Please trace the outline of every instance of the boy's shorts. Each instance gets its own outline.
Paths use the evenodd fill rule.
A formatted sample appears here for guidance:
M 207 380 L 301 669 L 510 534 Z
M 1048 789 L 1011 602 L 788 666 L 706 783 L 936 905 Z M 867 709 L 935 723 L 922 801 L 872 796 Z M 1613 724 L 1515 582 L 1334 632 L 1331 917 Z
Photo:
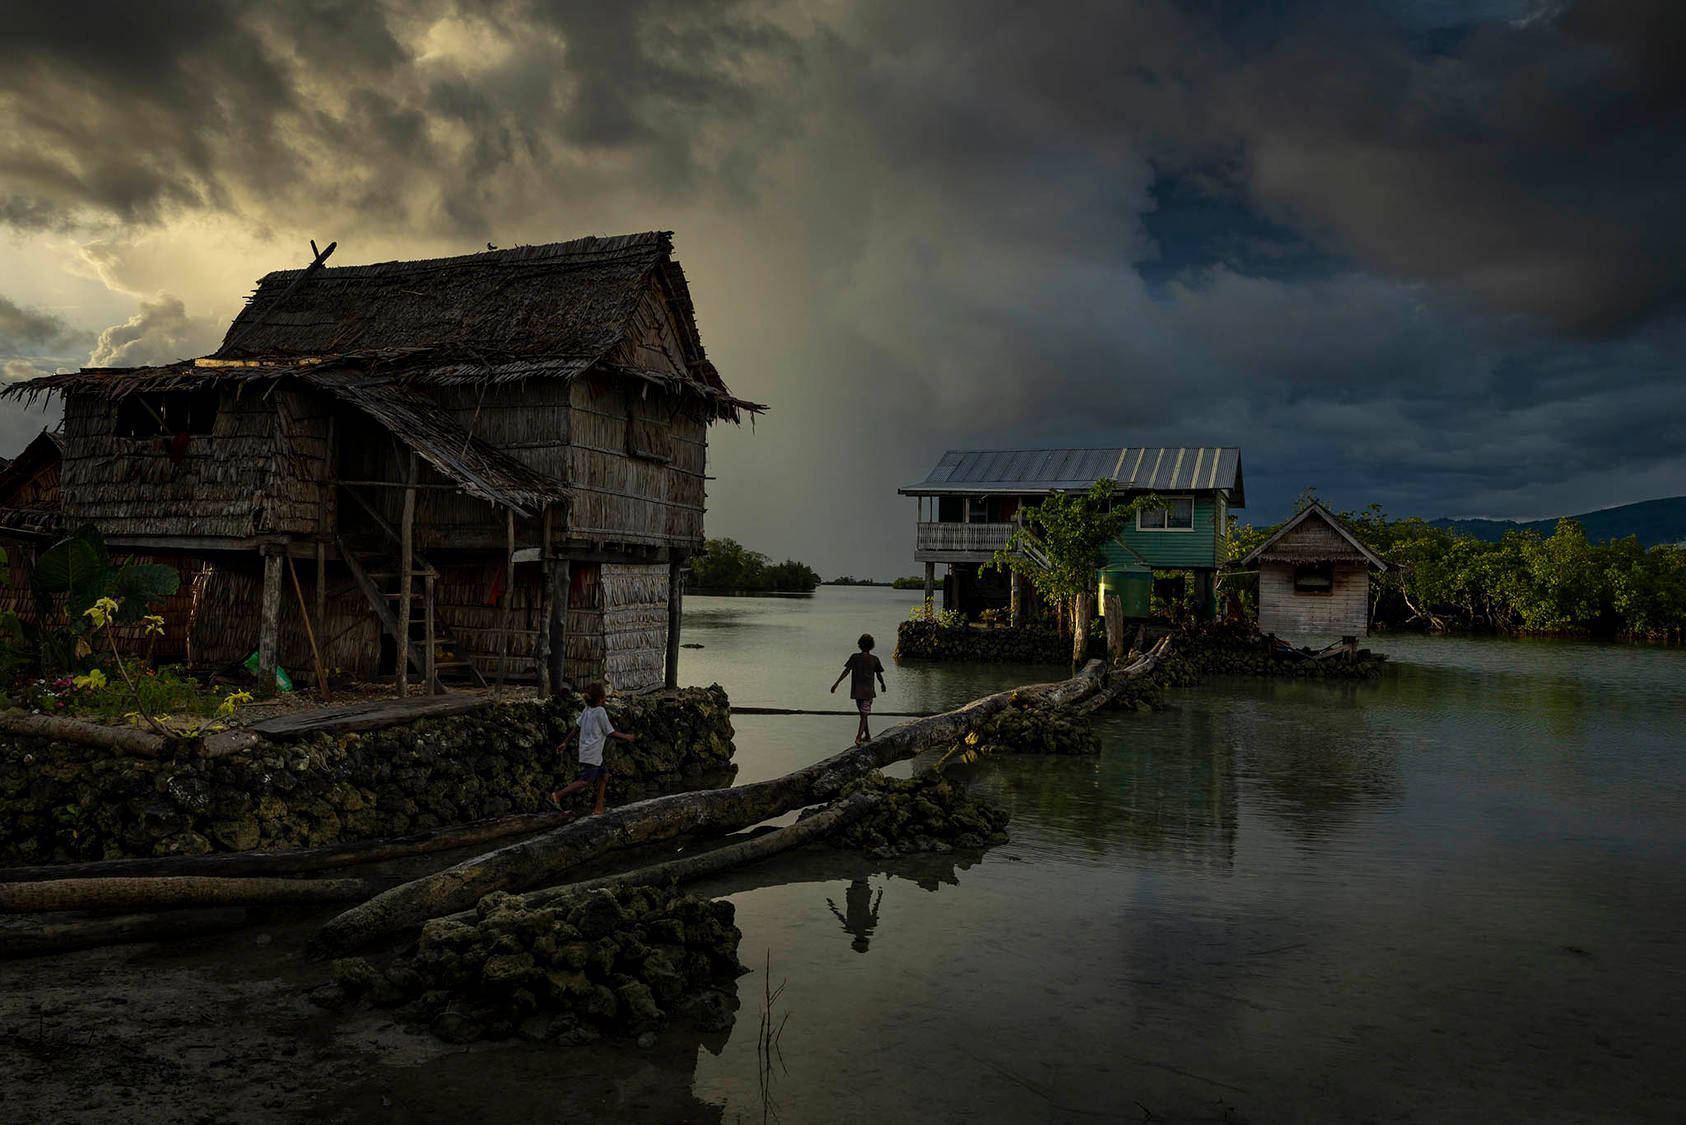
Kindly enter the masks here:
M 865 698 L 857 698 L 855 701 L 858 710 L 862 715 L 871 714 L 872 710 L 873 700 L 870 696 Z
M 580 767 L 579 780 L 590 783 L 594 783 L 606 773 L 606 765 L 601 763 L 593 764 L 581 763 Z

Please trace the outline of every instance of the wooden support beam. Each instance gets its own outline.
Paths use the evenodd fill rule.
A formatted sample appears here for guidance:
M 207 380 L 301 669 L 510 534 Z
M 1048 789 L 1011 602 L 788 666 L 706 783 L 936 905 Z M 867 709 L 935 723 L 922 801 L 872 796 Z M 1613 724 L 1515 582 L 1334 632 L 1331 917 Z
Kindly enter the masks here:
M 678 663 L 680 648 L 680 631 L 682 615 L 683 589 L 683 561 L 677 559 L 669 563 L 669 593 L 667 645 L 664 686 L 670 690 L 678 687 Z
M 497 686 L 501 690 L 504 682 L 508 659 L 513 589 L 515 577 L 516 543 L 515 516 L 513 510 L 506 510 L 507 524 L 507 559 L 503 595 L 501 600 L 499 665 L 497 676 Z
M 550 689 L 552 694 L 561 691 L 566 683 L 565 661 L 566 653 L 566 628 L 570 591 L 571 570 L 569 558 L 564 557 L 551 560 L 551 582 L 549 632 L 550 639 L 548 660 Z
M 935 590 L 935 563 L 927 561 L 924 565 L 924 601 L 927 608 L 933 605 Z
M 320 541 L 315 544 L 316 568 L 315 606 L 315 628 L 319 633 L 324 629 L 326 617 L 326 566 L 327 544 Z
M 317 683 L 317 691 L 324 701 L 332 702 L 332 692 L 327 680 L 326 669 L 317 643 L 315 630 L 311 623 L 310 616 L 291 556 L 285 558 L 297 599 L 299 609 L 312 653 Z
M 437 679 L 435 621 L 435 576 L 430 573 L 424 579 L 424 675 L 427 695 L 438 695 L 439 685 Z
M 1010 593 L 1010 600 L 1009 619 L 1012 626 L 1017 627 L 1023 624 L 1024 608 L 1024 585 L 1026 580 L 1024 576 L 1016 571 L 1010 571 L 1009 575 Z
M 550 673 L 549 647 L 552 639 L 552 630 L 548 627 L 553 611 L 553 581 L 551 552 L 552 546 L 553 508 L 547 505 L 543 513 L 540 551 L 541 555 L 541 590 L 538 626 L 538 642 L 535 649 L 536 673 L 540 698 L 549 698 L 552 692 Z
M 402 697 L 407 694 L 410 651 L 410 623 L 413 582 L 411 573 L 413 566 L 413 524 L 416 493 L 414 487 L 418 472 L 417 457 L 412 451 L 408 459 L 407 482 L 412 486 L 405 490 L 399 533 L 400 548 L 399 571 L 400 586 L 396 618 L 398 623 L 396 669 L 397 694 Z
M 258 695 L 271 697 L 276 691 L 276 671 L 278 660 L 279 618 L 281 599 L 281 552 L 266 550 L 263 555 L 264 565 L 258 643 Z

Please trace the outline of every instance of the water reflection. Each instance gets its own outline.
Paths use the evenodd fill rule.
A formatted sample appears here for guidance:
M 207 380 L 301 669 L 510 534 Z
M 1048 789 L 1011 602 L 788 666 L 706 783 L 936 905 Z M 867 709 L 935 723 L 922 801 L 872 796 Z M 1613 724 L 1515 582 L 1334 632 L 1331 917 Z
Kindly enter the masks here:
M 864 953 L 868 950 L 871 936 L 879 921 L 879 910 L 884 891 L 880 887 L 874 900 L 870 885 L 865 878 L 852 880 L 845 893 L 845 910 L 840 912 L 834 900 L 827 898 L 827 906 L 842 925 L 843 929 L 854 937 L 850 947 L 857 952 Z

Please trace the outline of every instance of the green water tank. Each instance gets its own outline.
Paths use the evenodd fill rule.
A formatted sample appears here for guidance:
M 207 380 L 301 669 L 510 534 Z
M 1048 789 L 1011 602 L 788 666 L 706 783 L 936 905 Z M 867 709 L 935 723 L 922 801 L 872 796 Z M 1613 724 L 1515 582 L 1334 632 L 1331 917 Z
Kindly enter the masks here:
M 1106 570 L 1101 573 L 1101 588 L 1103 600 L 1107 594 L 1116 594 L 1120 599 L 1124 615 L 1128 617 L 1147 617 L 1150 613 L 1152 582 L 1151 571 Z

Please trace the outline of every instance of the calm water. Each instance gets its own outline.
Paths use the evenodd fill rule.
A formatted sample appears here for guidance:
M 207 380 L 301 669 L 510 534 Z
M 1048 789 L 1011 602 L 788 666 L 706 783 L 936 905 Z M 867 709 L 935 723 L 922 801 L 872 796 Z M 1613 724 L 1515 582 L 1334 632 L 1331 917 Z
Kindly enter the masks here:
M 1107 719 L 1099 760 L 997 759 L 977 767 L 972 781 L 1013 808 L 1012 843 L 985 853 L 879 863 L 830 852 L 776 861 L 698 887 L 733 899 L 744 935 L 739 1023 L 727 1039 L 698 1048 L 689 1094 L 728 1121 L 763 1120 L 755 1039 L 767 956 L 786 1022 L 770 1097 L 783 1121 L 1177 1121 L 1610 1121 L 1686 1119 L 1677 1062 L 1683 1039 L 1686 818 L 1686 651 L 1588 645 L 1376 637 L 1398 664 L 1379 684 L 1336 686 L 1232 680 L 1176 691 L 1170 711 Z M 682 680 L 724 683 L 738 705 L 847 709 L 828 689 L 861 631 L 876 633 L 891 683 L 880 709 L 932 711 L 1014 683 L 1061 677 L 1062 668 L 894 666 L 894 628 L 919 595 L 878 589 L 825 589 L 807 599 L 688 598 Z M 851 718 L 746 716 L 736 719 L 740 780 L 776 775 L 847 744 Z

